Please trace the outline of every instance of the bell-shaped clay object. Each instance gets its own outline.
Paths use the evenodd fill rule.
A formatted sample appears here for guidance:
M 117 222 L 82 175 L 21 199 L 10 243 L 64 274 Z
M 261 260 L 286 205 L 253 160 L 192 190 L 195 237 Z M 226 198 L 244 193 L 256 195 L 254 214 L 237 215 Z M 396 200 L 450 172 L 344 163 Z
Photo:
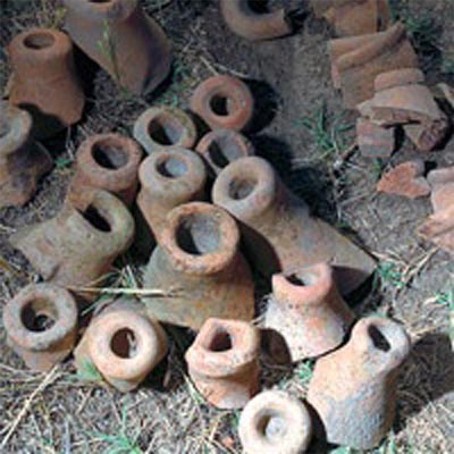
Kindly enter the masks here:
M 377 446 L 392 426 L 395 414 L 398 369 L 410 352 L 410 339 L 402 326 L 392 320 L 375 316 L 362 319 L 354 326 L 349 342 L 338 350 L 318 360 L 309 387 L 307 399 L 318 415 L 323 425 L 322 432 L 329 443 L 346 445 L 354 449 L 371 449 Z
M 158 151 L 170 150 L 176 147 L 181 148 L 192 149 L 196 142 L 197 138 L 197 131 L 195 123 L 190 116 L 181 109 L 164 106 L 152 107 L 146 110 L 139 116 L 134 125 L 133 132 L 134 137 L 142 146 L 148 154 Z
M 316 357 L 336 348 L 342 343 L 354 319 L 354 315 L 338 292 L 334 281 L 332 268 L 327 263 L 320 263 L 304 268 L 290 276 L 283 274 L 275 274 L 272 279 L 273 292 L 268 304 L 265 316 L 265 327 L 277 331 L 284 338 L 291 356 L 292 361 L 298 361 L 310 357 Z
M 21 206 L 28 202 L 36 191 L 38 180 L 52 168 L 52 159 L 46 151 L 31 144 L 30 135 L 32 127 L 32 119 L 29 113 L 14 106 L 10 106 L 6 102 L 0 101 L 0 208 L 8 206 Z
M 206 168 L 201 158 L 195 153 L 186 149 L 175 147 L 169 150 L 157 152 L 152 154 L 144 160 L 139 169 L 139 176 L 141 184 L 141 189 L 138 195 L 137 203 L 155 238 L 157 238 L 166 225 L 167 214 L 174 208 L 185 203 L 198 200 L 202 200 L 205 196 Z
M 3 311 L 3 321 L 7 337 L 7 342 L 12 348 L 24 361 L 30 369 L 41 371 L 48 371 L 56 364 L 65 359 L 71 352 L 75 343 L 77 334 L 77 319 L 78 315 L 76 302 L 69 292 L 63 288 L 45 283 L 40 284 L 31 284 L 21 290 L 18 295 L 6 304 Z
M 209 318 L 203 325 L 194 342 L 187 351 L 185 357 L 188 367 L 189 374 L 195 386 L 202 395 L 210 404 L 223 409 L 235 409 L 242 408 L 259 389 L 259 362 L 260 336 L 257 328 L 244 321 Z
M 261 392 L 249 401 L 241 413 L 238 429 L 239 435 L 245 454 L 300 454 L 306 452 L 312 438 L 312 422 L 308 411 L 304 404 L 284 391 L 272 390 Z
M 136 93 L 147 93 L 152 91 L 169 75 L 171 64 L 171 53 L 170 44 L 165 34 L 159 25 L 150 17 L 143 12 L 137 0 L 63 0 L 67 8 L 66 21 L 66 28 L 74 42 L 93 60 L 109 73 L 118 84 Z
M 73 44 L 67 35 L 55 29 L 32 28 L 15 36 L 9 45 L 8 50 L 13 71 L 12 82 L 9 97 L 9 103 L 28 110 L 33 116 L 33 135 L 40 138 L 49 137 L 63 129 L 78 122 L 81 118 L 85 102 L 85 98 L 76 74 L 73 56 Z
M 254 312 L 254 286 L 249 267 L 239 250 L 240 234 L 235 220 L 221 208 L 204 202 L 192 202 L 173 209 L 167 217 L 167 223 L 160 235 L 158 245 L 153 252 L 144 274 L 144 288 L 160 288 L 170 296 L 148 297 L 142 298 L 152 314 L 162 321 L 198 330 L 208 317 L 231 318 L 250 321 Z
M 76 163 L 76 173 L 69 187 L 68 197 L 75 206 L 83 203 L 83 199 L 87 196 L 86 192 L 95 189 L 103 189 L 116 195 L 127 205 L 131 205 L 135 199 L 138 183 L 138 169 L 142 155 L 142 151 L 137 143 L 133 140 L 115 133 L 97 134 L 90 137 L 81 144 L 77 152 Z
M 94 287 L 102 284 L 102 278 L 110 269 L 112 264 L 116 257 L 127 249 L 133 240 L 134 232 L 134 220 L 124 204 L 115 196 L 105 191 L 93 191 L 91 204 L 80 209 L 67 202 L 56 217 L 37 225 L 29 227 L 13 235 L 10 239 L 11 243 L 24 254 L 38 273 L 46 280 L 65 287 Z
M 308 207 L 304 201 L 298 198 L 285 187 L 271 165 L 265 160 L 259 157 L 248 157 L 236 160 L 227 166 L 218 176 L 214 184 L 212 195 L 214 203 L 226 209 L 242 223 L 244 240 L 250 257 L 257 268 L 267 275 L 282 271 L 287 274 L 298 272 L 301 268 L 325 261 L 335 268 L 336 283 L 342 294 L 347 294 L 362 284 L 373 271 L 375 266 L 372 258 L 329 225 L 311 215 Z

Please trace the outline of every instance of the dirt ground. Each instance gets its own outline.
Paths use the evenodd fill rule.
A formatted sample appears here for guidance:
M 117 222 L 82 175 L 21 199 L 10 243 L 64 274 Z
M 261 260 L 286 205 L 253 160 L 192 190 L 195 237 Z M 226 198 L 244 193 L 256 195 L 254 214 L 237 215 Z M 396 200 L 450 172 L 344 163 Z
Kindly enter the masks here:
M 4 305 L 23 285 L 38 278 L 22 256 L 11 248 L 7 237 L 24 226 L 53 217 L 61 207 L 77 147 L 89 134 L 116 131 L 130 135 L 135 118 L 149 105 L 166 104 L 187 108 L 189 97 L 198 82 L 214 74 L 233 74 L 246 80 L 258 101 L 258 114 L 249 133 L 258 153 L 274 164 L 286 183 L 309 203 L 315 213 L 340 229 L 377 258 L 378 270 L 367 294 L 355 299 L 353 308 L 359 316 L 382 313 L 403 322 L 413 338 L 413 349 L 400 377 L 397 418 L 392 432 L 374 453 L 454 453 L 454 368 L 450 320 L 454 305 L 453 262 L 447 254 L 418 239 L 413 231 L 431 211 L 428 198 L 412 200 L 375 193 L 374 186 L 381 172 L 388 167 L 421 155 L 432 166 L 454 165 L 454 142 L 452 138 L 442 149 L 423 156 L 406 141 L 388 162 L 366 161 L 352 145 L 354 116 L 343 110 L 340 96 L 331 85 L 327 47 L 330 31 L 325 24 L 308 15 L 295 35 L 270 42 L 250 43 L 232 34 L 223 23 L 217 0 L 142 0 L 143 8 L 162 24 L 174 45 L 175 60 L 172 78 L 159 93 L 142 99 L 120 91 L 105 73 L 77 54 L 78 67 L 84 76 L 88 98 L 86 114 L 82 122 L 61 135 L 38 145 L 52 152 L 56 168 L 44 178 L 34 199 L 23 208 L 0 209 L 0 305 Z M 75 374 L 71 359 L 48 374 L 30 373 L 6 345 L 4 329 L 0 329 L 0 453 L 182 453 L 241 452 L 236 430 L 239 412 L 218 411 L 205 405 L 189 381 L 182 354 L 194 334 L 174 328 L 168 331 L 171 345 L 169 357 L 138 391 L 123 395 L 105 386 L 88 384 Z M 395 16 L 404 19 L 416 46 L 429 83 L 454 82 L 454 2 L 450 0 L 410 0 L 393 2 Z M 0 85 L 5 92 L 9 70 L 4 48 L 12 36 L 32 25 L 62 26 L 63 8 L 54 0 L 0 0 Z M 292 369 L 263 364 L 263 387 L 285 388 L 304 397 L 314 363 L 302 362 Z M 132 252 L 118 261 L 117 287 L 141 285 L 140 263 Z M 328 448 L 314 445 L 309 452 L 351 453 L 350 448 Z M 339 158 L 350 148 L 354 151 L 345 161 Z

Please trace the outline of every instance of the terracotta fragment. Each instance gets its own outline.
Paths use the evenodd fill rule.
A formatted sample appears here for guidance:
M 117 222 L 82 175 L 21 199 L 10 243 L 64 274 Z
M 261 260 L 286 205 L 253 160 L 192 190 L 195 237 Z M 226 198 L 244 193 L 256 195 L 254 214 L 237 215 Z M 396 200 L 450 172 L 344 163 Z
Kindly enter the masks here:
M 254 106 L 254 100 L 250 91 L 246 84 L 236 77 L 222 75 L 211 77 L 200 83 L 194 92 L 190 102 L 191 110 L 203 119 L 211 129 L 215 129 L 224 128 L 239 131 L 245 128 L 252 118 Z
M 223 409 L 235 409 L 242 408 L 259 389 L 259 365 L 258 361 L 260 345 L 260 336 L 257 328 L 243 321 L 212 318 L 208 318 L 204 323 L 194 342 L 187 351 L 185 357 L 188 367 L 189 374 L 197 389 L 210 404 Z
M 410 352 L 410 339 L 402 326 L 389 319 L 378 317 L 369 317 L 359 321 L 354 327 L 349 342 L 341 348 L 317 361 L 309 387 L 307 399 L 318 415 L 323 425 L 318 436 L 325 436 L 329 443 L 346 445 L 354 449 L 371 449 L 377 446 L 392 426 L 395 415 L 397 378 L 399 368 Z
M 248 254 L 257 269 L 268 276 L 280 271 L 290 275 L 304 267 L 321 262 L 326 262 L 335 267 L 336 282 L 342 294 L 346 294 L 352 291 L 365 281 L 375 268 L 375 264 L 372 258 L 329 225 L 311 215 L 308 207 L 304 201 L 298 198 L 285 187 L 270 164 L 260 157 L 247 157 L 235 161 L 228 165 L 218 176 L 213 187 L 212 197 L 215 204 L 223 207 L 240 221 L 243 231 L 243 237 Z
M 148 154 L 158 151 L 163 151 L 172 149 L 176 147 L 183 148 L 192 149 L 196 142 L 197 138 L 197 130 L 193 120 L 190 116 L 180 109 L 163 106 L 158 107 L 152 107 L 144 111 L 135 122 L 133 133 L 134 137 L 142 146 Z
M 282 335 L 288 347 L 293 363 L 306 358 L 319 356 L 339 346 L 343 341 L 354 319 L 354 314 L 346 304 L 338 292 L 334 281 L 332 268 L 327 263 L 319 263 L 300 270 L 292 275 L 277 274 L 273 276 L 272 281 L 273 292 L 269 301 L 265 316 L 265 327 L 276 331 Z
M 199 202 L 192 202 L 173 209 L 167 217 L 167 224 L 160 235 L 158 245 L 152 254 L 144 275 L 144 288 L 159 288 L 169 293 L 169 297 L 143 297 L 142 299 L 152 314 L 162 321 L 198 330 L 208 317 L 231 318 L 242 320 L 251 320 L 254 312 L 254 287 L 249 267 L 239 250 L 239 230 L 233 218 L 221 208 L 210 204 Z
M 375 92 L 378 92 L 392 88 L 406 85 L 421 84 L 425 82 L 425 78 L 424 74 L 420 69 L 416 68 L 405 68 L 401 69 L 397 69 L 381 73 L 375 79 L 374 84 L 374 88 Z
M 59 286 L 44 284 L 31 284 L 21 290 L 18 295 L 6 304 L 3 311 L 3 319 L 5 330 L 7 334 L 7 342 L 12 348 L 24 361 L 27 366 L 31 369 L 45 372 L 51 370 L 53 366 L 62 361 L 70 354 L 76 341 L 77 329 L 77 307 L 74 299 L 69 292 Z
M 164 32 L 158 23 L 144 13 L 137 0 L 63 0 L 67 9 L 66 20 L 66 28 L 74 42 L 93 60 L 109 73 L 118 84 L 136 93 L 147 93 L 152 91 L 161 84 L 170 72 L 171 62 L 171 53 L 170 44 Z
M 11 87 L 9 95 L 9 103 L 28 110 L 33 116 L 33 135 L 40 138 L 45 138 L 53 135 L 63 129 L 78 122 L 81 118 L 85 102 L 85 98 L 77 77 L 73 57 L 73 44 L 67 35 L 55 29 L 32 28 L 15 36 L 8 47 L 8 51 L 13 71 Z
M 31 115 L 26 111 L 13 106 L 9 106 L 6 102 L 0 101 L 0 208 L 8 206 L 21 206 L 27 203 L 35 193 L 39 179 L 52 168 L 52 160 L 49 154 L 41 148 L 33 147 L 30 138 L 32 123 Z
M 306 452 L 312 438 L 312 423 L 309 413 L 304 404 L 284 391 L 273 390 L 261 392 L 248 402 L 241 414 L 239 422 L 238 430 L 243 449 L 246 454 L 276 454 L 298 454 Z
M 389 158 L 395 149 L 395 128 L 391 127 L 386 128 L 378 125 L 364 118 L 361 117 L 357 119 L 356 125 L 357 143 L 363 157 L 372 158 Z
M 138 169 L 142 155 L 139 145 L 133 140 L 115 133 L 97 134 L 90 137 L 83 142 L 77 151 L 76 172 L 68 190 L 68 197 L 72 203 L 77 205 L 81 203 L 87 191 L 95 189 L 103 189 L 116 195 L 127 205 L 131 205 L 134 200 L 138 185 Z
M 157 238 L 167 224 L 166 217 L 173 208 L 192 201 L 205 199 L 206 169 L 201 158 L 195 153 L 186 149 L 175 147 L 167 151 L 155 152 L 143 161 L 139 170 L 139 177 L 141 184 L 141 189 L 138 195 L 137 203 L 155 238 Z

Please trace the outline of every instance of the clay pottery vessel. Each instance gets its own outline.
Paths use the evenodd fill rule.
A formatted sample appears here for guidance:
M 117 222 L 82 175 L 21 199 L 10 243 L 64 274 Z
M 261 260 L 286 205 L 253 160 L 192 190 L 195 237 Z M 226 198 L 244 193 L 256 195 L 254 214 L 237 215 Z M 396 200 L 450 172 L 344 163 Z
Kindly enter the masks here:
M 180 109 L 163 106 L 158 107 L 152 107 L 146 110 L 139 116 L 134 125 L 133 132 L 134 137 L 142 146 L 147 153 L 150 154 L 156 151 L 163 151 L 172 149 L 176 147 L 181 148 L 192 149 L 196 142 L 197 138 L 197 130 L 194 122 L 190 116 Z
M 94 368 L 102 375 L 103 379 L 121 392 L 128 392 L 138 387 L 164 357 L 168 349 L 167 338 L 165 332 L 156 320 L 147 317 L 130 301 L 120 301 L 115 302 L 92 319 L 75 351 L 75 359 L 78 370 L 82 375 L 85 370 Z
M 135 93 L 147 93 L 152 91 L 165 80 L 170 71 L 171 63 L 171 53 L 170 44 L 165 34 L 159 25 L 150 17 L 143 12 L 137 0 L 63 0 L 67 8 L 66 21 L 66 28 L 74 42 L 93 60 L 106 70 L 119 85 Z
M 76 74 L 73 56 L 73 44 L 67 35 L 55 29 L 32 28 L 15 36 L 8 47 L 8 51 L 13 72 L 9 97 L 9 102 L 29 111 L 33 117 L 33 135 L 39 138 L 49 137 L 63 129 L 78 122 L 81 118 L 85 102 L 85 98 Z
M 11 244 L 23 253 L 37 272 L 46 280 L 65 287 L 69 287 L 78 293 L 86 294 L 75 289 L 82 287 L 95 287 L 102 284 L 102 278 L 109 271 L 114 260 L 130 246 L 134 235 L 134 220 L 124 204 L 115 196 L 105 191 L 93 191 L 93 197 L 89 206 L 79 207 L 66 203 L 56 217 L 44 222 L 24 229 L 13 235 L 10 239 Z
M 195 386 L 202 396 L 213 406 L 224 409 L 235 409 L 242 408 L 259 389 L 259 365 L 258 361 L 260 345 L 260 336 L 257 328 L 244 321 L 210 318 L 204 323 L 194 342 L 187 351 L 185 357 L 188 367 L 189 374 Z
M 223 17 L 230 30 L 236 34 L 244 38 L 252 41 L 273 39 L 292 33 L 292 28 L 290 25 L 284 8 L 278 9 L 274 11 L 263 13 L 259 13 L 253 10 L 248 0 L 221 0 L 220 4 Z
M 240 416 L 238 430 L 243 449 L 246 454 L 254 454 L 258 453 L 265 454 L 298 454 L 306 452 L 312 437 L 312 423 L 309 413 L 304 404 L 284 391 L 272 390 L 262 392 L 247 403 Z
M 32 145 L 30 138 L 32 123 L 31 115 L 26 111 L 9 105 L 5 102 L 0 101 L 0 208 L 8 206 L 22 206 L 30 200 L 36 191 L 39 179 L 52 168 L 52 160 L 49 154 L 42 149 Z
M 205 199 L 206 168 L 201 158 L 195 153 L 186 149 L 175 147 L 169 150 L 157 152 L 152 154 L 144 160 L 139 169 L 139 177 L 141 184 L 141 189 L 137 198 L 137 203 L 155 238 L 159 236 L 160 232 L 166 227 L 166 216 L 174 208 L 185 203 Z
M 206 133 L 198 143 L 195 150 L 203 157 L 213 175 L 217 175 L 221 170 L 231 162 L 242 157 L 251 156 L 255 154 L 253 144 L 243 135 L 235 131 L 227 129 L 219 129 Z
M 204 202 L 192 202 L 173 209 L 167 217 L 167 223 L 160 235 L 158 245 L 152 254 L 144 275 L 144 288 L 160 288 L 170 295 L 167 297 L 146 297 L 142 298 L 152 314 L 162 321 L 198 330 L 208 317 L 231 318 L 250 321 L 254 312 L 254 287 L 249 267 L 239 250 L 240 234 L 235 220 L 223 209 Z
M 271 165 L 264 159 L 257 157 L 248 157 L 236 160 L 227 166 L 218 176 L 213 187 L 212 196 L 214 203 L 224 208 L 240 221 L 243 233 L 243 237 L 248 254 L 257 269 L 268 276 L 280 271 L 290 275 L 307 266 L 325 261 L 335 268 L 336 282 L 342 294 L 347 294 L 362 284 L 373 271 L 375 264 L 372 258 L 329 225 L 311 215 L 308 207 L 304 201 L 298 198 L 285 187 Z
M 354 319 L 354 314 L 343 300 L 338 291 L 334 281 L 332 268 L 327 263 L 320 263 L 304 268 L 292 275 L 275 274 L 272 279 L 272 287 L 273 291 L 265 314 L 265 327 L 277 331 L 285 340 L 293 362 L 310 357 L 316 357 L 326 353 L 338 347 L 345 339 L 347 332 Z
M 338 350 L 318 360 L 309 387 L 307 400 L 315 410 L 323 425 L 322 429 L 329 443 L 346 445 L 354 449 L 371 449 L 377 446 L 392 426 L 395 414 L 397 379 L 399 367 L 408 355 L 410 350 L 410 340 L 403 327 L 392 320 L 375 316 L 362 319 L 354 327 L 349 342 Z
M 77 307 L 74 299 L 68 291 L 60 287 L 45 283 L 40 284 L 31 284 L 24 288 L 11 300 L 4 306 L 3 315 L 3 321 L 7 337 L 7 343 L 24 361 L 28 368 L 39 371 L 49 371 L 53 366 L 62 361 L 70 354 L 76 341 L 77 331 Z
M 252 118 L 254 109 L 254 99 L 247 85 L 239 79 L 235 77 L 224 75 L 211 77 L 200 83 L 194 92 L 190 101 L 191 110 L 204 120 L 207 125 L 212 129 L 224 128 L 239 131 L 245 128 L 250 122 Z
M 116 133 L 97 134 L 90 137 L 81 144 L 76 155 L 76 172 L 69 188 L 68 199 L 77 206 L 87 196 L 86 192 L 95 189 L 103 189 L 116 195 L 127 205 L 131 205 L 134 201 L 138 185 L 138 169 L 142 155 L 141 147 L 133 140 Z

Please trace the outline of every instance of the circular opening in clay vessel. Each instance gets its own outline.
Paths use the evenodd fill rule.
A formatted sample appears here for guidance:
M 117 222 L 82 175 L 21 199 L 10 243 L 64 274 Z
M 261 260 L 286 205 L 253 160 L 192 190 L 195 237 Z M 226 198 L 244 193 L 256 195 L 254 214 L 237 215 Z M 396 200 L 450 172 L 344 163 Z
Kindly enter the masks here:
M 229 193 L 230 197 L 234 200 L 241 200 L 247 198 L 253 191 L 258 181 L 250 177 L 243 177 L 241 178 L 235 178 L 230 182 L 229 189 Z
M 238 150 L 234 143 L 230 143 L 226 140 L 218 139 L 212 141 L 208 149 L 208 153 L 209 157 L 213 164 L 220 168 L 224 168 L 232 161 L 242 156 L 242 155 Z
M 115 170 L 119 169 L 123 167 L 127 164 L 128 160 L 128 156 L 127 152 L 112 140 L 101 140 L 93 145 L 92 150 L 92 155 L 97 164 L 106 169 Z
M 123 328 L 116 332 L 113 336 L 111 340 L 110 347 L 113 353 L 117 356 L 121 358 L 126 359 L 134 357 L 137 353 L 137 341 L 136 337 L 134 333 L 131 329 L 127 328 Z
M 0 138 L 6 137 L 9 133 L 11 130 L 11 129 L 6 119 L 2 118 L 0 118 Z
M 368 328 L 368 334 L 370 337 L 373 343 L 374 347 L 378 349 L 379 350 L 386 352 L 390 350 L 391 349 L 391 345 L 390 344 L 382 332 L 374 325 L 370 325 Z
M 252 11 L 257 14 L 266 14 L 271 12 L 270 6 L 269 4 L 269 0 L 248 0 L 247 4 L 251 10 Z
M 263 414 L 259 417 L 257 425 L 258 432 L 270 442 L 275 443 L 281 441 L 285 435 L 287 431 L 287 426 L 284 419 L 278 412 L 271 410 L 265 410 Z
M 189 254 L 198 256 L 214 252 L 219 249 L 221 241 L 218 221 L 210 216 L 198 213 L 194 213 L 185 216 L 181 218 L 176 233 L 176 238 L 178 246 L 185 252 Z
M 96 229 L 103 232 L 111 232 L 111 227 L 109 223 L 100 213 L 93 205 L 89 205 L 86 211 L 80 212 L 85 219 Z
M 220 95 L 214 95 L 210 100 L 210 107 L 211 109 L 216 115 L 221 116 L 226 116 L 230 114 L 231 112 L 231 101 L 226 96 Z
M 57 318 L 57 312 L 54 305 L 51 301 L 43 299 L 37 299 L 25 305 L 21 314 L 21 320 L 26 329 L 33 332 L 42 332 L 48 330 L 54 325 Z
M 176 157 L 166 157 L 160 162 L 158 162 L 156 167 L 158 172 L 163 176 L 170 178 L 176 178 L 180 177 L 184 175 L 188 172 L 188 168 L 186 163 L 183 160 Z
M 309 286 L 315 284 L 315 283 L 317 279 L 315 275 L 308 273 L 298 273 L 300 274 L 293 273 L 293 274 L 286 276 L 287 281 L 293 285 L 298 286 Z
M 87 0 L 91 3 L 109 3 L 112 1 L 110 0 Z
M 151 120 L 148 126 L 148 133 L 151 139 L 158 143 L 162 145 L 174 145 L 178 143 L 183 135 L 186 128 L 180 122 L 175 119 L 171 118 L 167 115 L 162 114 L 157 116 Z
M 216 332 L 211 340 L 209 347 L 209 350 L 213 352 L 222 352 L 230 350 L 232 348 L 233 344 L 231 335 L 224 329 L 221 329 Z
M 31 49 L 38 50 L 51 47 L 55 43 L 55 39 L 53 35 L 49 33 L 45 32 L 36 32 L 32 33 L 25 37 L 24 44 L 27 48 Z

